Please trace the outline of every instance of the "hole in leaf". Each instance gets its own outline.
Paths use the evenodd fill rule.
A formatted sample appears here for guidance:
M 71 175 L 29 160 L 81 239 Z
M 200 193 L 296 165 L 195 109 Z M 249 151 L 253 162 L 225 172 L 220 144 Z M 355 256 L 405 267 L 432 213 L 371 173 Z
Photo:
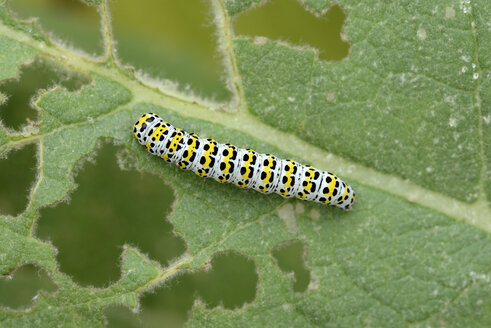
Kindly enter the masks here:
M 135 170 L 120 170 L 117 161 L 117 153 L 121 148 L 105 142 L 98 151 L 93 162 L 85 163 L 75 179 L 79 187 L 72 193 L 69 203 L 62 203 L 52 208 L 41 209 L 36 233 L 41 239 L 50 240 L 58 250 L 57 259 L 60 266 L 60 270 L 70 275 L 82 285 L 104 286 L 120 278 L 119 258 L 124 244 L 135 246 L 151 258 L 167 265 L 169 261 L 183 253 L 185 249 L 184 241 L 173 233 L 172 226 L 166 219 L 174 199 L 173 190 L 158 177 L 147 173 L 141 173 Z
M 49 293 L 56 291 L 57 287 L 52 281 L 45 271 L 31 264 L 26 264 L 14 271 L 11 276 L 4 276 L 0 275 L 0 307 L 7 307 L 13 309 L 24 309 L 30 307 L 33 303 L 40 291 L 43 291 Z
M 6 154 L 6 158 L 0 158 L 0 213 L 4 215 L 9 215 L 16 216 L 22 212 L 26 207 L 29 199 L 29 189 L 35 183 L 36 165 L 37 160 L 36 157 L 37 148 L 35 144 L 28 144 L 21 148 L 11 150 Z
M 194 271 L 190 271 L 175 277 L 162 287 L 158 288 L 154 293 L 144 295 L 141 299 L 142 310 L 137 317 L 142 321 L 146 327 L 161 327 L 164 321 L 166 327 L 181 327 L 187 320 L 195 300 L 200 300 L 209 309 L 219 306 L 231 310 L 237 309 L 248 303 L 253 302 L 256 296 L 258 277 L 254 261 L 243 255 L 233 252 L 224 252 L 215 255 L 212 259 L 208 270 L 204 268 Z M 114 327 L 129 313 L 112 306 L 106 314 L 109 322 L 109 327 Z
M 214 25 L 210 1 L 194 0 L 181 1 L 169 0 L 154 1 L 146 0 L 138 1 L 128 0 L 110 1 L 112 16 L 112 23 L 114 35 L 117 42 L 118 55 L 123 63 L 131 65 L 153 77 L 171 80 L 179 83 L 179 89 L 184 91 L 190 89 L 198 94 L 220 100 L 228 99 L 230 94 L 225 85 L 222 78 L 225 72 L 221 57 L 217 50 L 216 26 Z
M 226 253 L 220 253 L 212 258 L 211 265 L 211 271 L 206 271 L 198 272 L 193 274 L 193 279 L 198 285 L 198 293 L 208 308 L 213 308 L 218 306 L 222 306 L 227 309 L 235 309 L 253 301 L 255 297 L 258 280 L 255 264 L 251 259 L 237 253 L 231 252 Z
M 278 40 L 285 41 L 298 46 L 303 46 L 308 45 L 319 50 L 319 59 L 323 60 L 334 61 L 341 60 L 348 55 L 350 46 L 348 42 L 342 39 L 341 35 L 346 16 L 340 5 L 334 5 L 327 10 L 324 14 L 317 16 L 310 12 L 297 0 L 270 0 L 264 4 L 240 14 L 233 19 L 234 30 L 236 35 L 245 35 L 253 37 L 260 36 L 273 40 Z
M 118 305 L 106 306 L 103 311 L 106 320 L 105 328 L 112 328 L 110 327 L 119 328 L 135 328 L 142 327 L 142 324 L 137 316 L 127 307 Z M 179 327 L 183 326 L 174 325 L 167 321 L 165 321 L 165 328 Z M 144 327 L 151 327 L 153 326 L 148 324 Z M 160 322 L 161 327 L 163 322 Z
M 31 104 L 31 100 L 37 93 L 39 89 L 47 89 L 58 84 L 70 91 L 74 91 L 79 89 L 90 81 L 88 77 L 69 71 L 63 67 L 41 58 L 37 58 L 35 61 L 28 65 L 21 66 L 19 80 L 7 80 L 0 83 L 0 91 L 7 95 L 7 100 L 2 104 L 0 104 L 0 119 L 6 127 L 16 130 L 18 130 L 29 121 L 33 122 L 38 120 L 38 113 Z
M 52 33 L 66 42 L 89 53 L 95 53 L 99 55 L 103 53 L 103 42 L 100 27 L 100 17 L 95 6 L 89 6 L 78 0 L 9 0 L 9 9 L 17 16 L 22 19 L 28 19 L 32 17 L 37 17 L 40 25 L 46 31 Z
M 275 262 L 283 273 L 293 273 L 294 277 L 293 282 L 293 290 L 296 292 L 302 292 L 306 291 L 310 282 L 310 272 L 307 268 L 305 261 L 306 254 L 306 245 L 301 240 L 285 241 L 272 249 L 271 254 L 275 261 Z

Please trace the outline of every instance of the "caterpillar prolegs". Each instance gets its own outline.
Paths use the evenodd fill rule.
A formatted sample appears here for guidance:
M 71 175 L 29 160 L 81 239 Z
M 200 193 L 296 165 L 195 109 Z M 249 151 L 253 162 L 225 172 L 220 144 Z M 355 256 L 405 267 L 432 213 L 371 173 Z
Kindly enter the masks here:
M 134 126 L 134 134 L 140 144 L 144 145 L 150 153 L 160 157 L 170 163 L 174 163 L 182 169 L 191 170 L 201 177 L 207 177 L 212 178 L 221 183 L 229 182 L 243 188 L 249 188 L 266 194 L 274 192 L 286 198 L 296 197 L 300 199 L 336 206 L 346 210 L 350 209 L 355 199 L 355 194 L 352 188 L 332 173 L 320 170 L 308 165 L 303 165 L 295 161 L 280 159 L 271 154 L 260 154 L 251 149 L 239 148 L 229 143 L 221 144 L 210 138 L 204 139 L 193 133 L 188 133 L 174 126 L 152 113 L 147 113 L 140 117 Z

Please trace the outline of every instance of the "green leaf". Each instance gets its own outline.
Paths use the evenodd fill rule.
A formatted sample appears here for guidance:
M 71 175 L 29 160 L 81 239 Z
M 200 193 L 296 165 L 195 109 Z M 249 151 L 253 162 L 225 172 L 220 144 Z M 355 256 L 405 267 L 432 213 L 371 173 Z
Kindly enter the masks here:
M 177 275 L 208 269 L 215 255 L 230 251 L 253 261 L 258 275 L 255 299 L 235 310 L 222 305 L 213 308 L 196 299 L 190 315 L 188 326 L 338 326 L 414 327 L 439 326 L 491 326 L 491 201 L 490 167 L 491 43 L 487 22 L 491 13 L 486 1 L 440 2 L 416 1 L 392 4 L 374 0 L 367 2 L 338 1 L 348 17 L 344 31 L 351 48 L 349 56 L 341 62 L 327 62 L 317 59 L 316 50 L 283 42 L 233 36 L 233 17 L 259 3 L 254 0 L 213 0 L 213 13 L 227 76 L 228 85 L 233 96 L 229 103 L 218 103 L 176 91 L 174 87 L 138 76 L 118 63 L 116 42 L 112 38 L 107 1 L 87 1 L 99 7 L 105 43 L 104 59 L 84 55 L 49 39 L 34 22 L 20 22 L 11 16 L 4 1 L 0 0 L 0 80 L 17 78 L 19 66 L 41 56 L 78 73 L 90 75 L 91 82 L 72 92 L 58 85 L 40 92 L 31 104 L 39 110 L 40 120 L 21 132 L 12 131 L 0 125 L 0 156 L 27 144 L 37 145 L 37 175 L 26 209 L 16 217 L 0 214 L 0 279 L 5 279 L 27 262 L 45 270 L 58 289 L 53 293 L 41 293 L 28 311 L 0 308 L 0 326 L 102 326 L 105 321 L 103 311 L 107 306 L 122 305 L 145 312 L 144 294 L 153 291 L 165 293 Z M 173 187 L 176 199 L 168 219 L 188 247 L 185 253 L 165 267 L 133 245 L 118 245 L 121 250 L 120 279 L 101 288 L 83 286 L 63 272 L 57 262 L 56 246 L 35 236 L 41 208 L 69 200 L 76 187 L 74 177 L 102 140 L 109 139 L 124 146 L 140 171 L 151 172 Z M 351 212 L 244 190 L 196 177 L 147 154 L 132 136 L 133 122 L 144 112 L 155 112 L 176 126 L 216 140 L 292 158 L 338 174 L 355 187 L 357 200 Z M 303 267 L 309 270 L 310 281 L 305 291 L 294 292 L 291 273 L 279 268 L 274 250 L 293 242 L 304 247 Z M 302 1 L 308 11 L 322 14 L 330 3 L 319 0 Z
M 17 42 L 4 36 L 0 37 L 0 48 L 4 50 L 1 54 L 0 61 L 0 77 L 2 80 L 8 78 L 16 77 L 18 69 L 18 65 L 31 58 L 36 54 L 36 50 L 22 43 Z
M 45 133 L 64 126 L 85 123 L 92 123 L 97 118 L 108 113 L 114 112 L 114 108 L 125 104 L 131 100 L 131 93 L 119 84 L 97 75 L 93 75 L 93 81 L 91 85 L 84 88 L 79 92 L 69 93 L 62 89 L 52 90 L 39 99 L 36 105 L 41 109 L 43 116 L 41 124 L 41 132 Z

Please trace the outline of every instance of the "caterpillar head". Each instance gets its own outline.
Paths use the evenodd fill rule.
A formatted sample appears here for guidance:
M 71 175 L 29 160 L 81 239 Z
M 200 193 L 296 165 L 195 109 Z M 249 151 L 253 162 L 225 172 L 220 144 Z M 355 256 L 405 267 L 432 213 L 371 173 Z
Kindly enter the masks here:
M 151 133 L 149 133 L 158 122 L 159 121 L 163 121 L 156 114 L 150 113 L 146 113 L 139 118 L 135 124 L 133 131 L 135 136 L 141 145 L 145 145 L 149 140 Z

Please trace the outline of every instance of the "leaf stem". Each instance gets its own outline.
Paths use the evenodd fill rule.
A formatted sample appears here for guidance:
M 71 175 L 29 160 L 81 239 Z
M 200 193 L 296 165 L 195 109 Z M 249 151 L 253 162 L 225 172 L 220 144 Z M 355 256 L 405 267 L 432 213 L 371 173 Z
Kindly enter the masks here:
M 151 280 L 146 284 L 141 286 L 134 291 L 135 294 L 137 294 L 148 289 L 150 287 L 159 284 L 169 278 L 176 274 L 180 271 L 182 267 L 190 263 L 192 258 L 188 255 L 181 258 L 168 267 L 162 270 L 155 278 Z
M 114 62 L 114 41 L 112 35 L 111 22 L 109 10 L 109 5 L 107 0 L 104 0 L 99 9 L 101 18 L 102 32 L 105 51 L 104 57 L 106 62 Z
M 213 8 L 219 41 L 219 47 L 224 57 L 224 64 L 228 74 L 228 86 L 233 95 L 230 108 L 231 112 L 242 111 L 247 111 L 247 106 L 244 89 L 237 63 L 233 43 L 233 30 L 231 21 L 224 4 L 222 0 L 211 0 Z

